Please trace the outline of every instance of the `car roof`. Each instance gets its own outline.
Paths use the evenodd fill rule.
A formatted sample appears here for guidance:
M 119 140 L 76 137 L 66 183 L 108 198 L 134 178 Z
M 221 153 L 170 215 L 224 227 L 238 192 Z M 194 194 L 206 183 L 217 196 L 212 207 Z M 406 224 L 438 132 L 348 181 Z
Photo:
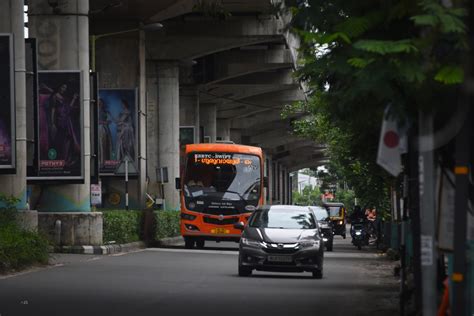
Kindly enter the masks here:
M 305 206 L 289 205 L 281 205 L 277 204 L 279 205 L 264 205 L 259 208 L 259 210 L 290 210 L 306 212 L 310 211 L 310 210 L 309 206 Z
M 325 202 L 324 201 L 323 206 L 344 206 L 344 204 L 340 202 Z

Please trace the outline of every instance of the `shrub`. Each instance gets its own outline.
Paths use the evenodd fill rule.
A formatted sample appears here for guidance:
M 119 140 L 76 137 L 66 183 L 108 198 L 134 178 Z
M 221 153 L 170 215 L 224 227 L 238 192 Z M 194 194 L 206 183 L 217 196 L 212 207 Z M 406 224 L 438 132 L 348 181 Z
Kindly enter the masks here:
M 157 240 L 162 238 L 180 236 L 180 212 L 173 210 L 166 211 L 154 211 L 156 224 L 155 235 L 155 239 Z
M 19 269 L 37 263 L 46 264 L 48 261 L 48 250 L 49 246 L 46 238 L 33 231 L 28 231 L 20 229 L 16 224 L 2 224 L 0 227 L 0 272 Z
M 17 223 L 17 211 L 14 205 L 19 201 L 14 198 L 10 198 L 0 195 L 0 201 L 4 206 L 0 208 L 0 273 L 12 270 L 16 270 L 36 263 L 47 264 L 49 255 L 48 254 L 49 247 L 47 239 L 43 236 L 33 231 L 28 231 L 21 228 Z
M 103 237 L 104 243 L 114 241 L 117 243 L 126 243 L 138 241 L 140 240 L 142 230 L 143 214 L 141 211 L 107 210 L 102 212 L 103 214 Z

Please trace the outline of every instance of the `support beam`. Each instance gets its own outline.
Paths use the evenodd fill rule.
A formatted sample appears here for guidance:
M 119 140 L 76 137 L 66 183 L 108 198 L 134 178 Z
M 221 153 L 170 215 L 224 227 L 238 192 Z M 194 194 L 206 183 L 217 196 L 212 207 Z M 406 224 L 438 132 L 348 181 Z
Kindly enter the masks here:
M 29 28 L 30 36 L 37 39 L 38 45 L 38 65 L 41 70 L 77 69 L 82 71 L 82 93 L 81 98 L 84 117 L 83 138 L 84 184 L 43 185 L 42 190 L 42 198 L 37 208 L 42 211 L 54 211 L 65 212 L 90 211 L 90 98 L 89 75 L 89 23 L 88 16 L 89 8 L 88 1 L 70 0 L 61 1 L 60 14 L 54 13 L 48 0 L 30 0 L 29 5 Z M 46 55 L 42 49 L 49 49 Z
M 0 33 L 13 33 L 13 39 L 14 65 L 14 82 L 9 83 L 15 87 L 14 100 L 15 121 L 11 123 L 16 125 L 16 139 L 11 140 L 15 142 L 16 154 L 16 173 L 13 175 L 0 175 L 0 185 L 2 193 L 8 196 L 12 195 L 21 201 L 16 205 L 18 209 L 27 209 L 26 182 L 26 167 L 27 163 L 26 140 L 26 77 L 24 31 L 24 15 L 23 2 L 15 0 L 0 1 Z M 6 107 L 10 104 L 1 104 Z
M 164 184 L 164 196 L 167 209 L 179 209 L 179 195 L 175 187 L 174 179 L 179 177 L 179 84 L 179 69 L 177 63 L 170 62 L 168 63 L 161 63 L 158 68 L 158 87 L 159 145 L 160 150 L 159 155 L 159 167 L 166 167 L 168 171 L 169 182 Z

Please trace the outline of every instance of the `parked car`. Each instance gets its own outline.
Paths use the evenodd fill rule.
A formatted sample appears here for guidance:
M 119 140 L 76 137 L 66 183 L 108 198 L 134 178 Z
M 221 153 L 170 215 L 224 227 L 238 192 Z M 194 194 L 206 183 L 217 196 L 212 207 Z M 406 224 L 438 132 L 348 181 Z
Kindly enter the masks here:
M 250 276 L 253 270 L 283 272 L 312 272 L 313 277 L 319 279 L 323 277 L 323 269 L 324 247 L 319 231 L 318 223 L 312 210 L 306 206 L 274 205 L 260 207 L 252 214 L 246 226 L 241 221 L 233 226 L 243 230 L 239 246 L 238 272 L 240 276 Z
M 323 241 L 327 251 L 333 251 L 333 241 L 334 237 L 333 230 L 333 224 L 330 218 L 329 212 L 326 208 L 318 206 L 311 206 L 310 208 L 314 213 L 319 224 L 321 235 Z

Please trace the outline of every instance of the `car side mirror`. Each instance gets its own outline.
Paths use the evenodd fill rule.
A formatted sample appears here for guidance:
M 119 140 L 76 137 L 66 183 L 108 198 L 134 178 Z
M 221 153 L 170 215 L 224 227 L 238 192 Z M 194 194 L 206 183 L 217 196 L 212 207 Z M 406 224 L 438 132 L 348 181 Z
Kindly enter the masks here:
M 181 189 L 181 180 L 178 176 L 176 179 L 175 177 L 175 187 L 178 191 L 179 190 Z
M 266 188 L 270 187 L 269 186 L 269 180 L 267 176 L 266 175 L 263 179 L 263 186 Z
M 233 226 L 234 228 L 240 230 L 244 230 L 245 224 L 242 222 L 237 222 L 239 223 L 235 223 Z

